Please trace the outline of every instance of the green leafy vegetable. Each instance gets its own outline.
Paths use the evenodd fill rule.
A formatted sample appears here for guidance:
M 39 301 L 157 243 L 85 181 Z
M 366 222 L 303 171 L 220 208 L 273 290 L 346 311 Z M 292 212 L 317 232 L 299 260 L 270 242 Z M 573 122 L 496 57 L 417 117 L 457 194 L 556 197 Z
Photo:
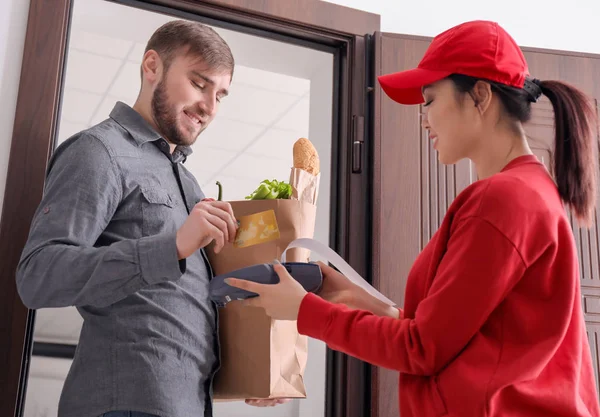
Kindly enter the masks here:
M 263 180 L 260 184 L 256 190 L 250 195 L 245 198 L 251 200 L 278 199 L 289 199 L 292 194 L 292 188 L 290 184 L 283 181 L 271 180 Z

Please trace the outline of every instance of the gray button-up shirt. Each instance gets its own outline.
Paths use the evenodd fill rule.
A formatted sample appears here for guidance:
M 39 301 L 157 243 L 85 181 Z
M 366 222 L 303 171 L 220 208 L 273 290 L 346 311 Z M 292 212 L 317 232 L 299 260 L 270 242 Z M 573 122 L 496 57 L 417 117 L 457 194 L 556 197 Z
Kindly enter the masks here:
M 182 164 L 191 149 L 179 146 L 171 155 L 168 144 L 133 108 L 118 102 L 108 119 L 69 139 L 57 148 L 50 162 L 43 199 L 32 222 L 30 234 L 17 271 L 18 291 L 29 308 L 76 306 L 84 321 L 77 350 L 64 386 L 59 406 L 59 417 L 95 417 L 112 410 L 134 410 L 166 417 L 199 417 L 212 415 L 210 396 L 213 375 L 218 366 L 217 311 L 209 299 L 210 268 L 202 249 L 183 261 L 177 261 L 176 233 L 195 204 L 204 197 L 199 185 Z

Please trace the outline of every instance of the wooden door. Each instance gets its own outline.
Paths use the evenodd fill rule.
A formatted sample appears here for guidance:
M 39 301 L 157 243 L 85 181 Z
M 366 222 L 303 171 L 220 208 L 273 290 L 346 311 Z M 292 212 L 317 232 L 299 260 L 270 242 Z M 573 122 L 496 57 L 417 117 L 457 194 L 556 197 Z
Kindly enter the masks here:
M 430 192 L 430 156 L 423 151 L 428 142 L 424 136 L 420 121 L 420 108 L 415 106 L 401 106 L 389 99 L 375 82 L 374 93 L 373 199 L 373 247 L 372 251 L 373 285 L 401 306 L 404 302 L 404 290 L 409 270 L 424 243 L 430 237 L 422 235 L 424 218 L 429 219 L 429 204 L 422 201 L 423 194 Z M 410 68 L 417 65 L 429 44 L 429 39 L 408 37 L 391 34 L 376 33 L 374 38 L 375 58 L 375 76 Z M 371 404 L 373 417 L 398 417 L 398 373 L 373 366 Z
M 374 109 L 374 125 L 373 278 L 374 285 L 402 306 L 407 275 L 417 255 L 438 228 L 445 213 L 455 196 L 477 178 L 471 163 L 465 160 L 454 166 L 440 165 L 425 131 L 421 127 L 422 108 L 418 106 L 401 106 L 389 99 L 379 86 L 375 84 Z M 556 79 L 573 83 L 595 98 L 600 98 L 600 57 L 595 56 L 529 49 L 524 49 L 532 74 L 539 79 Z M 599 361 L 600 317 L 599 225 L 597 221 L 590 230 L 573 227 L 580 258 L 584 307 L 595 370 L 598 378 Z M 375 38 L 375 75 L 413 68 L 418 64 L 430 42 L 429 38 L 383 33 L 376 33 Z M 541 160 L 548 164 L 552 150 L 553 136 L 553 114 L 550 102 L 545 98 L 533 105 L 533 118 L 526 127 L 532 149 Z M 380 369 L 373 369 L 372 417 L 398 417 L 398 373 Z
M 592 356 L 597 388 L 600 382 L 598 378 L 600 369 L 599 353 L 600 321 L 600 248 L 599 244 L 600 230 L 600 196 L 599 194 L 594 221 L 590 228 L 579 228 L 573 217 L 569 212 L 579 258 L 583 307 Z M 525 55 L 530 67 L 530 72 L 537 78 L 542 80 L 555 79 L 568 82 L 578 87 L 591 96 L 597 109 L 600 96 L 600 56 L 579 54 L 570 54 L 562 52 L 525 49 Z M 532 106 L 532 119 L 526 127 L 532 150 L 547 166 L 551 168 L 551 156 L 553 151 L 554 133 L 554 117 L 551 104 L 548 99 L 544 98 Z

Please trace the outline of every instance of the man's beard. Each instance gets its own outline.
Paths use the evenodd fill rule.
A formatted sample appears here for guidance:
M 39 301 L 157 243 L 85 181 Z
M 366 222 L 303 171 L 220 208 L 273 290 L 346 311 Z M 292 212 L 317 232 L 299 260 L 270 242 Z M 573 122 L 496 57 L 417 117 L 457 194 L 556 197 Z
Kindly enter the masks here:
M 159 129 L 159 132 L 170 142 L 175 145 L 182 146 L 191 146 L 196 140 L 200 132 L 192 137 L 190 132 L 183 132 L 178 128 L 177 121 L 177 116 L 169 102 L 166 90 L 164 77 L 159 83 L 153 94 L 151 102 L 152 116 Z

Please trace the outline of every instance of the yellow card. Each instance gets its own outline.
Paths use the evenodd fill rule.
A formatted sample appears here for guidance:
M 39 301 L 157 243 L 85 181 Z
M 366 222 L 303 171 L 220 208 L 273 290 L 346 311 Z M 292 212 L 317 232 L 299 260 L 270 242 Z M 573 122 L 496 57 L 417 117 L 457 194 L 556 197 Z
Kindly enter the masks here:
M 245 216 L 238 218 L 239 226 L 235 241 L 234 242 L 234 247 L 238 248 L 242 248 L 279 239 L 280 234 L 276 219 L 275 212 L 272 210 L 265 211 Z

